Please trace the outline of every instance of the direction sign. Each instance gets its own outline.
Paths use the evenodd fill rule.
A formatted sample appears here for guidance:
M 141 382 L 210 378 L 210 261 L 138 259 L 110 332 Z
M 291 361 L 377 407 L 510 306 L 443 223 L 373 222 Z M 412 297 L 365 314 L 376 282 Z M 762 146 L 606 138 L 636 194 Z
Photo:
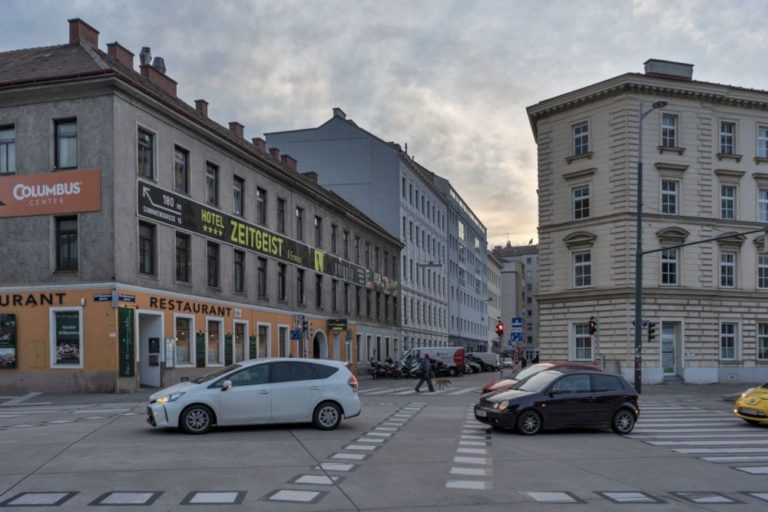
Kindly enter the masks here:
M 300 329 L 298 330 L 291 330 L 291 339 L 294 340 L 300 340 L 301 338 L 302 331 Z
M 513 317 L 511 320 L 511 327 L 514 332 L 517 329 L 522 329 L 523 325 L 523 318 L 521 317 Z
M 523 333 L 521 332 L 515 332 L 511 333 L 511 341 L 514 342 L 522 342 L 523 340 Z

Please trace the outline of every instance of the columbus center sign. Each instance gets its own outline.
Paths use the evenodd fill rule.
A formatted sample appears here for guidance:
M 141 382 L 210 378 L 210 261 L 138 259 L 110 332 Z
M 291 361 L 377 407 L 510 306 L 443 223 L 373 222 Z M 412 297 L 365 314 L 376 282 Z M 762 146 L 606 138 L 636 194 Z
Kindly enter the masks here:
M 48 173 L 18 174 L 0 177 L 0 217 L 15 217 L 96 211 L 100 211 L 100 169 L 79 169 L 77 170 L 62 170 Z

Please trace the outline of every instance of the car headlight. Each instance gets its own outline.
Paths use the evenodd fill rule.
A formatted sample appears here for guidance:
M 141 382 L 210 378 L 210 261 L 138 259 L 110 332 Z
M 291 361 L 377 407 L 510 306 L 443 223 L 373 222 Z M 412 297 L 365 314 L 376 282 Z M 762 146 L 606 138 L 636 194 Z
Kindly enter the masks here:
M 510 404 L 510 400 L 504 400 L 495 404 L 494 403 L 494 408 L 502 412 L 508 409 L 513 409 L 518 405 L 514 404 Z
M 156 403 L 163 404 L 167 403 L 168 402 L 173 402 L 177 400 L 186 393 L 182 392 L 177 392 L 172 394 L 160 397 L 156 400 Z
M 754 389 L 752 388 L 749 389 L 742 393 L 740 398 L 744 398 Z

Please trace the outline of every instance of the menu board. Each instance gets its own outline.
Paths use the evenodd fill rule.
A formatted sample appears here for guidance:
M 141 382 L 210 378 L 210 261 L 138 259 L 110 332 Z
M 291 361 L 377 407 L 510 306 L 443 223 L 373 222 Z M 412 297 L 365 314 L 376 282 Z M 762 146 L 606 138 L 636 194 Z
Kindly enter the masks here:
M 16 368 L 17 364 L 16 347 L 16 314 L 0 314 L 0 369 L 9 369 Z

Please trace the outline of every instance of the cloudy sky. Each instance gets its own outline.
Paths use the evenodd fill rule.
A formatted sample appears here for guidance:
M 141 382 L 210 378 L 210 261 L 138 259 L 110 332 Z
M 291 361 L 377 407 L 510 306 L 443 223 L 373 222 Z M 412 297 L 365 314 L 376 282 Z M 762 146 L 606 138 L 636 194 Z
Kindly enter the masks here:
M 768 89 L 768 71 L 764 55 L 768 1 L 566 0 L 405 0 L 174 0 L 152 1 L 104 0 L 0 0 L 0 51 L 65 43 L 68 39 L 67 18 L 80 17 L 100 31 L 100 45 L 116 40 L 138 55 L 142 46 L 151 46 L 153 55 L 164 57 L 169 75 L 178 82 L 179 96 L 190 104 L 198 97 L 209 100 L 209 115 L 223 125 L 236 119 L 245 125 L 248 138 L 268 132 L 317 126 L 330 118 L 332 107 L 341 107 L 357 124 L 384 139 L 408 144 L 409 150 L 423 166 L 449 179 L 488 229 L 489 246 L 502 243 L 527 244 L 537 233 L 536 148 L 524 108 L 558 94 L 627 72 L 642 72 L 645 59 L 654 58 L 694 63 L 694 79 Z

